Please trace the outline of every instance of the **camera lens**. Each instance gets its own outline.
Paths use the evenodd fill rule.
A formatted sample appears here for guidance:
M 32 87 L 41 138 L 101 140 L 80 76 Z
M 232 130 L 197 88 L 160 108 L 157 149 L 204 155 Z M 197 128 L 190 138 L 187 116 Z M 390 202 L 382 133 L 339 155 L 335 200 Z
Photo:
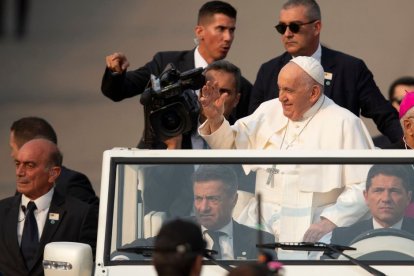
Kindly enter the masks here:
M 179 135 L 191 131 L 193 125 L 197 124 L 192 122 L 192 119 L 196 120 L 198 117 L 199 111 L 197 108 L 196 113 L 190 111 L 184 104 L 184 100 L 182 98 L 178 98 L 178 100 L 182 100 L 182 102 L 179 101 L 171 103 L 151 112 L 149 119 L 152 127 L 155 133 L 161 140 L 166 138 L 178 136 Z
M 164 112 L 161 117 L 161 125 L 166 129 L 170 131 L 173 131 L 180 127 L 180 125 L 182 122 L 181 118 L 180 118 L 176 112 L 172 110 L 167 110 L 169 111 Z

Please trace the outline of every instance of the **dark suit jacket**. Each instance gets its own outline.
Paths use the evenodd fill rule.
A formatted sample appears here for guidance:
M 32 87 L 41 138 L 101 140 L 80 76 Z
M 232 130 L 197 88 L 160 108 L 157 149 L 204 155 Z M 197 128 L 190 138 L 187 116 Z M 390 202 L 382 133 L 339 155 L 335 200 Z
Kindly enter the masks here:
M 384 147 L 382 148 L 385 149 L 406 149 L 406 146 L 404 141 L 401 137 L 397 142 L 387 145 Z
M 240 260 L 251 259 L 257 259 L 258 255 L 258 251 L 256 246 L 258 238 L 257 239 L 258 234 L 257 230 L 238 223 L 233 220 L 233 246 L 234 258 L 235 260 L 240 259 Z M 149 246 L 153 245 L 155 241 L 155 237 L 151 237 L 146 239 L 138 239 L 129 244 L 122 246 L 125 247 L 132 247 Z M 111 255 L 111 259 L 119 255 L 126 256 L 132 260 L 137 259 L 137 255 L 138 254 L 117 251 Z M 267 232 L 262 231 L 263 235 L 263 243 L 275 243 L 275 237 L 271 234 Z M 276 258 L 276 252 L 273 250 L 266 250 L 275 260 Z M 195 217 L 189 217 L 188 220 L 195 223 L 198 223 Z M 142 259 L 142 256 L 139 256 L 138 259 Z
M 60 194 L 65 195 L 69 195 L 73 197 L 77 198 L 89 204 L 97 205 L 99 204 L 99 200 L 94 191 L 90 181 L 87 176 L 81 173 L 67 168 L 63 166 L 60 174 L 56 181 L 55 190 L 59 192 Z
M 255 246 L 258 242 L 258 232 L 257 230 L 238 223 L 234 221 L 233 224 L 233 245 L 234 257 L 237 261 L 237 259 L 257 259 L 258 255 L 258 248 Z M 271 234 L 267 232 L 262 231 L 263 237 L 263 243 L 275 243 L 275 237 Z M 276 254 L 274 250 L 265 250 L 275 258 Z
M 102 93 L 113 101 L 120 101 L 143 93 L 149 82 L 151 73 L 152 74 L 158 77 L 169 63 L 173 63 L 180 72 L 184 72 L 195 68 L 194 55 L 194 49 L 190 51 L 179 51 L 159 52 L 154 56 L 152 60 L 142 67 L 119 75 L 113 75 L 108 68 L 104 74 L 101 87 Z M 242 78 L 241 92 L 241 98 L 230 119 L 232 121 L 248 115 L 248 104 L 250 97 L 250 92 L 253 86 L 244 78 Z M 191 149 L 191 143 L 190 134 L 183 136 L 183 148 Z M 164 142 L 156 141 L 152 146 L 152 148 L 165 148 Z M 138 147 L 142 148 L 146 146 L 141 142 Z
M 365 232 L 373 229 L 373 225 L 372 218 L 368 220 L 360 221 L 348 227 L 338 227 L 334 229 L 332 233 L 331 244 L 346 245 L 350 245 L 351 241 L 359 235 Z M 404 218 L 401 229 L 407 232 L 414 234 L 414 219 L 408 218 Z
M 95 253 L 97 233 L 97 227 L 98 215 L 93 206 L 72 197 L 65 197 L 55 190 L 48 213 L 55 213 L 59 214 L 59 220 L 53 222 L 47 218 L 40 241 L 40 246 L 37 255 L 37 261 L 34 266 L 30 271 L 27 269 L 18 243 L 17 230 L 18 217 L 21 199 L 21 195 L 7 198 L 0 201 L 0 271 L 5 275 L 28 275 L 32 276 L 44 274 L 42 263 L 44 246 L 48 243 L 58 241 L 80 242 L 90 244 Z
M 393 143 L 402 137 L 402 130 L 398 118 L 398 113 L 384 97 L 377 86 L 370 71 L 362 60 L 340 52 L 332 50 L 322 46 L 322 55 L 321 62 L 325 72 L 332 74 L 332 80 L 325 79 L 325 89 L 324 93 L 337 104 L 349 110 L 357 116 L 362 116 L 373 119 L 379 131 L 389 138 Z M 251 95 L 249 107 L 249 113 L 253 113 L 262 102 L 272 99 L 277 98 L 279 94 L 277 83 L 277 78 L 281 68 L 290 61 L 291 55 L 286 52 L 285 53 L 263 64 L 259 70 Z

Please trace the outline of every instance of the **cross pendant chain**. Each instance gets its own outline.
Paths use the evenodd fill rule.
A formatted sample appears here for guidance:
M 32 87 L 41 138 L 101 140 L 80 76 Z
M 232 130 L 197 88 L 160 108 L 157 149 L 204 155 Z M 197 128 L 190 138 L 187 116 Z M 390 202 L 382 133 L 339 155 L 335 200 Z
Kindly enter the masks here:
M 279 173 L 279 171 L 276 167 L 276 165 L 274 165 L 270 168 L 268 168 L 267 167 L 266 172 L 270 174 L 269 175 L 267 180 L 266 185 L 270 185 L 273 189 L 274 185 L 274 175 Z

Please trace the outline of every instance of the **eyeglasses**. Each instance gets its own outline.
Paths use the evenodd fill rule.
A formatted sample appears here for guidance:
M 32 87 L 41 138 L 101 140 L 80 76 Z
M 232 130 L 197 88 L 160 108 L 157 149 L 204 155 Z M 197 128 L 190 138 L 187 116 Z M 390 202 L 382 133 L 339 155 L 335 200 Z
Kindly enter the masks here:
M 280 23 L 277 25 L 275 27 L 278 32 L 283 35 L 286 31 L 286 30 L 289 26 L 289 28 L 292 33 L 298 33 L 300 29 L 301 26 L 311 24 L 317 21 L 318 20 L 314 20 L 306 23 L 297 23 L 293 22 L 288 25 L 284 23 Z

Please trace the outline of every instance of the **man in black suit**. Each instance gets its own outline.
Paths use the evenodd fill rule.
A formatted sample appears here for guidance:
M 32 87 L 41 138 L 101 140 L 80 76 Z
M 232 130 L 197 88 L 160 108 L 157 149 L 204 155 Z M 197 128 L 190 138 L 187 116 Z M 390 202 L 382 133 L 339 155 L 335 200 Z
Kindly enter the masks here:
M 289 0 L 283 6 L 280 12 L 279 22 L 275 29 L 281 34 L 281 40 L 286 50 L 283 54 L 265 63 L 260 67 L 251 95 L 249 110 L 249 114 L 253 113 L 262 102 L 278 97 L 277 77 L 282 67 L 288 63 L 295 56 L 311 56 L 320 61 L 325 71 L 324 94 L 330 98 L 337 104 L 351 111 L 357 116 L 362 116 L 373 119 L 379 131 L 389 138 L 393 143 L 401 137 L 402 132 L 397 113 L 390 103 L 384 98 L 376 84 L 370 71 L 362 60 L 320 45 L 320 34 L 322 26 L 320 8 L 314 0 Z
M 204 4 L 199 10 L 197 26 L 195 28 L 195 33 L 198 45 L 195 49 L 184 51 L 157 52 L 152 60 L 142 67 L 132 71 L 126 71 L 129 66 L 129 63 L 125 55 L 121 53 L 115 53 L 106 57 L 106 69 L 103 78 L 101 88 L 103 94 L 114 101 L 118 101 L 138 95 L 142 94 L 149 83 L 151 74 L 159 76 L 170 62 L 181 72 L 200 67 L 204 67 L 213 62 L 225 58 L 233 42 L 235 29 L 237 12 L 230 4 L 220 1 L 211 1 Z M 239 104 L 234 110 L 232 115 L 237 119 L 248 115 L 248 103 L 252 86 L 246 79 L 242 78 Z M 138 146 L 140 148 L 166 148 L 166 146 L 155 138 L 155 142 L 150 145 L 141 140 Z M 187 133 L 183 138 L 183 148 L 189 149 L 193 148 L 191 141 L 191 133 Z
M 45 119 L 37 117 L 24 117 L 14 122 L 11 124 L 9 143 L 11 150 L 11 157 L 15 158 L 19 149 L 27 142 L 35 138 L 40 137 L 47 139 L 57 145 L 57 135 L 53 128 Z M 99 204 L 99 200 L 95 193 L 87 176 L 81 173 L 62 166 L 60 175 L 56 180 L 56 190 L 63 195 L 69 195 L 78 198 L 83 201 L 96 206 L 96 210 Z
M 207 248 L 218 251 L 217 259 L 234 259 L 238 260 L 253 259 L 257 259 L 258 251 L 256 247 L 258 234 L 257 230 L 238 223 L 232 219 L 232 213 L 238 198 L 237 193 L 238 182 L 237 177 L 234 171 L 231 167 L 223 165 L 201 165 L 193 175 L 194 207 L 197 222 L 201 225 L 202 231 L 207 243 Z M 264 243 L 271 243 L 275 242 L 275 238 L 272 234 L 262 231 L 263 239 Z M 268 253 L 275 256 L 275 251 L 269 251 Z
M 90 244 L 94 253 L 96 244 L 97 226 L 98 218 L 93 206 L 72 197 L 66 197 L 54 189 L 54 183 L 61 170 L 62 156 L 55 143 L 48 140 L 43 139 L 34 139 L 24 144 L 15 157 L 17 190 L 18 194 L 0 201 L 0 271 L 6 275 L 44 275 L 42 263 L 44 246 L 48 243 L 57 241 L 80 242 Z
M 409 165 L 375 165 L 369 170 L 366 183 L 366 189 L 364 192 L 365 201 L 369 208 L 372 215 L 372 219 L 361 221 L 354 224 L 348 227 L 339 227 L 334 229 L 332 233 L 331 244 L 350 245 L 357 236 L 369 230 L 384 228 L 390 228 L 399 229 L 414 234 L 414 219 L 404 217 L 404 213 L 411 200 L 412 194 L 412 182 L 414 178 L 413 168 Z

